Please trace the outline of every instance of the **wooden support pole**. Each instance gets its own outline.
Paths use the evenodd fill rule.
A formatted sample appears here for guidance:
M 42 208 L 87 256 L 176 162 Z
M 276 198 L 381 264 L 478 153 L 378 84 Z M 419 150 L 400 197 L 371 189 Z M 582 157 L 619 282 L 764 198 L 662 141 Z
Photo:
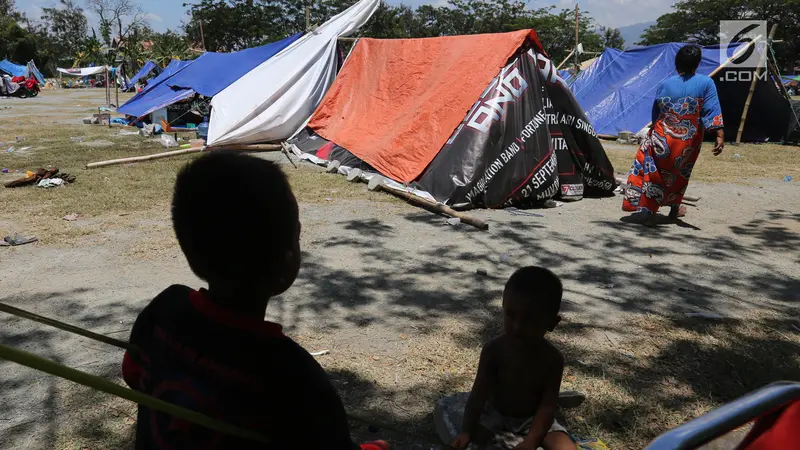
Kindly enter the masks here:
M 307 33 L 310 29 L 310 7 L 307 5 L 306 4 L 305 11 L 306 24 L 305 29 Z
M 579 53 L 578 49 L 579 43 L 579 6 L 576 2 L 575 15 L 575 48 L 574 52 L 575 62 L 575 76 L 577 77 L 579 70 L 579 64 L 580 66 L 579 57 Z
M 557 67 L 557 70 L 561 68 L 570 58 L 575 52 L 574 48 L 566 57 Z
M 201 36 L 201 43 L 203 50 L 203 51 L 207 51 L 206 46 L 204 38 L 203 24 L 202 19 L 199 19 L 199 28 Z
M 777 29 L 777 24 L 773 24 L 768 36 L 765 47 L 760 57 L 758 66 L 752 79 L 740 121 L 735 142 L 740 143 L 748 113 L 755 89 L 763 67 L 765 64 L 765 58 L 769 50 L 768 46 L 775 34 Z
M 489 226 L 485 220 L 473 217 L 457 211 L 443 204 L 424 199 L 404 190 L 395 188 L 386 184 L 384 178 L 375 174 L 367 187 L 372 191 L 377 191 L 382 190 L 405 200 L 413 204 L 436 214 L 457 218 L 462 222 L 475 227 L 481 230 L 488 230 Z
M 86 166 L 87 169 L 130 163 L 146 161 L 165 158 L 175 156 L 192 153 L 202 152 L 205 149 L 202 147 L 195 148 L 183 149 L 178 150 L 154 154 L 142 156 L 123 158 L 92 163 L 88 163 Z

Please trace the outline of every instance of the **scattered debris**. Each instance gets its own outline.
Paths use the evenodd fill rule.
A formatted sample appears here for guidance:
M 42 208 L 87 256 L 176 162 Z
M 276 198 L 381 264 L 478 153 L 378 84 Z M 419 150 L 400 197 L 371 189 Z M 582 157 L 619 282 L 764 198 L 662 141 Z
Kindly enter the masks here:
M 330 351 L 328 350 L 320 350 L 322 351 L 312 352 L 309 354 L 312 356 L 321 356 L 330 354 Z
M 66 184 L 64 180 L 60 178 L 47 178 L 40 180 L 37 184 L 38 187 L 47 188 L 57 187 Z
M 792 177 L 791 175 L 786 175 L 784 178 L 784 182 L 791 182 L 793 178 Z
M 479 275 L 484 276 L 488 276 L 488 271 L 485 269 L 477 269 L 476 272 Z
M 324 200 L 329 201 L 333 201 L 333 198 L 329 197 L 328 197 Z
M 732 155 L 732 158 L 741 159 L 739 158 L 743 158 L 745 157 L 741 155 L 737 153 L 737 154 Z
M 80 215 L 76 213 L 72 213 L 63 217 L 62 219 L 68 221 L 75 221 L 79 219 L 80 217 Z
M 17 142 L 22 142 L 26 140 L 27 139 L 23 136 L 17 136 L 16 139 Z
M 70 139 L 72 142 L 76 142 L 79 143 L 84 141 L 83 137 L 70 137 Z
M 16 147 L 12 146 L 10 147 L 5 151 L 8 153 L 10 153 L 14 151 Z
M 11 181 L 4 184 L 5 188 L 12 188 L 35 184 L 37 184 L 46 179 L 57 179 L 61 180 L 60 182 L 44 183 L 43 187 L 50 187 L 67 183 L 73 183 L 77 177 L 66 173 L 59 173 L 59 169 L 55 168 L 46 169 L 44 168 L 38 168 L 35 172 L 29 171 L 26 172 L 25 176 Z
M 165 148 L 175 147 L 179 145 L 173 136 L 168 134 L 162 134 L 159 139 L 159 143 Z
M 461 222 L 460 218 L 450 218 L 446 220 L 446 224 L 448 225 L 455 226 L 459 225 Z
M 3 241 L 8 245 L 13 246 L 17 246 L 35 242 L 37 242 L 38 238 L 34 236 L 28 237 L 21 236 L 16 233 L 12 236 L 6 236 Z
M 118 134 L 118 135 L 125 136 L 134 135 L 138 135 L 140 134 L 139 131 L 134 131 L 120 130 Z
M 500 255 L 499 260 L 501 263 L 505 263 L 509 261 L 510 261 L 510 257 L 509 253 L 505 252 Z

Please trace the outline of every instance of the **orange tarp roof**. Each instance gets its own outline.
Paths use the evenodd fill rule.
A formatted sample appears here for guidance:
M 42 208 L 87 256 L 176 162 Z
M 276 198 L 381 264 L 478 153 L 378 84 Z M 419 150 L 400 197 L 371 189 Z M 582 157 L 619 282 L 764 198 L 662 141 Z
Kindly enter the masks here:
M 343 147 L 385 175 L 401 182 L 412 182 L 423 172 L 492 80 L 528 38 L 541 49 L 534 30 L 523 30 L 509 33 L 395 40 L 360 39 L 330 89 L 312 117 L 309 127 L 326 139 Z

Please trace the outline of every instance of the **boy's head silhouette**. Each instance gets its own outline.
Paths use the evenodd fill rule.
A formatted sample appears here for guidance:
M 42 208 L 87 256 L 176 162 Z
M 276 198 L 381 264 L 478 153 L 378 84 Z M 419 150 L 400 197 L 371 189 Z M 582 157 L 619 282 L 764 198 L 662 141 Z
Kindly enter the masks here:
M 297 277 L 300 262 L 298 205 L 284 173 L 272 162 L 248 155 L 220 150 L 215 150 L 194 160 L 183 168 L 178 175 L 175 186 L 172 207 L 173 224 L 179 244 L 193 272 L 208 283 L 210 292 L 245 293 L 250 300 L 262 300 L 281 293 L 288 289 Z

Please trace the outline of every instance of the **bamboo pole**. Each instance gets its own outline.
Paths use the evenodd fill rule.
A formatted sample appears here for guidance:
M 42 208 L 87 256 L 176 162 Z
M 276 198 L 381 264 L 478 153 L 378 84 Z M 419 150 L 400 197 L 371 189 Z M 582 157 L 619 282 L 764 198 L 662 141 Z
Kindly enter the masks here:
M 575 56 L 574 54 L 575 60 L 575 76 L 577 77 L 579 70 L 580 63 L 579 60 L 579 53 L 578 49 L 579 43 L 579 4 L 576 3 L 575 14 Z
M 384 183 L 382 177 L 375 175 L 367 187 L 372 191 L 377 191 L 382 190 L 405 200 L 413 204 L 436 214 L 448 216 L 460 219 L 460 221 L 468 224 L 482 230 L 488 230 L 489 226 L 485 220 L 473 217 L 454 210 L 446 205 L 421 198 L 403 190 L 395 188 Z
M 787 100 L 791 100 L 791 97 L 788 92 L 783 82 L 780 78 L 780 72 L 772 60 L 768 58 L 767 61 L 768 66 L 768 70 L 772 72 L 777 79 L 779 88 L 784 96 Z M 776 42 L 778 41 L 773 41 Z
M 566 57 L 557 67 L 557 70 L 561 68 L 569 59 L 575 52 L 574 48 Z
M 139 351 L 135 347 L 123 341 L 96 333 L 68 324 L 61 322 L 42 316 L 2 303 L 0 303 L 0 311 L 47 325 L 91 339 L 124 349 L 133 352 Z
M 203 49 L 203 51 L 206 51 L 206 46 L 204 38 L 203 24 L 202 19 L 199 19 L 199 28 L 201 36 L 201 42 Z
M 184 149 L 142 156 L 123 158 L 111 160 L 89 163 L 86 166 L 87 169 L 122 164 L 146 161 L 165 158 L 175 156 L 192 153 L 203 152 L 204 147 Z
M 766 43 L 767 46 L 761 54 L 757 68 L 751 82 L 748 94 L 745 103 L 735 141 L 737 144 L 741 142 L 741 138 L 743 133 L 745 124 L 755 89 L 763 67 L 765 64 L 765 58 L 769 50 L 768 47 L 770 41 L 775 35 L 777 28 L 777 24 L 773 24 L 768 36 Z
M 116 396 L 147 407 L 162 412 L 222 433 L 258 442 L 269 443 L 270 440 L 258 433 L 213 419 L 203 414 L 172 404 L 90 374 L 83 372 L 13 347 L 0 344 L 0 358 L 56 376 L 66 379 L 102 392 Z

